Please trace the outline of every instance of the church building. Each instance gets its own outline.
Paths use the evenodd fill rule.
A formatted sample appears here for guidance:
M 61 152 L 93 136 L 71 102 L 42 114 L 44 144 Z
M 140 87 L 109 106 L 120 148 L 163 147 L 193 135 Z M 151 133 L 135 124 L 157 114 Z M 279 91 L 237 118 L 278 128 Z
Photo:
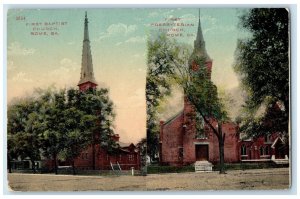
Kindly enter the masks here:
M 119 141 L 120 138 L 118 134 L 116 134 L 111 138 L 118 143 L 120 147 L 117 154 L 112 155 L 107 153 L 107 151 L 101 148 L 98 144 L 94 152 L 91 146 L 82 152 L 80 157 L 75 160 L 75 167 L 80 168 L 91 169 L 93 165 L 92 164 L 92 159 L 94 158 L 96 159 L 95 163 L 96 169 L 100 169 L 103 170 L 108 169 L 108 170 L 112 169 L 112 165 L 118 164 L 122 170 L 128 170 L 133 167 L 136 169 L 140 169 L 140 159 L 139 152 L 136 146 L 132 143 L 123 143 Z M 88 26 L 88 22 L 87 13 L 85 14 L 84 31 L 84 35 L 82 52 L 82 56 L 81 71 L 80 80 L 78 84 L 79 90 L 83 92 L 91 88 L 95 89 L 98 85 L 94 77 L 92 58 L 89 36 Z M 95 155 L 95 157 L 92 156 Z
M 209 126 L 200 117 L 200 120 L 191 119 L 190 115 L 195 112 L 192 104 L 184 97 L 183 109 L 177 114 L 165 121 L 160 121 L 159 150 L 160 164 L 178 166 L 194 164 L 196 165 L 201 164 L 208 166 L 201 167 L 205 170 L 211 170 L 213 164 L 217 164 L 219 161 L 219 144 L 218 139 Z M 244 140 L 242 138 L 242 134 L 238 133 L 238 125 L 232 122 L 222 123 L 222 130 L 225 134 L 224 151 L 224 159 L 225 163 L 251 162 L 260 161 L 267 161 L 288 162 L 288 147 L 284 147 L 284 142 L 282 137 L 277 132 L 269 136 Z M 205 43 L 201 28 L 200 13 L 199 14 L 199 18 L 197 34 L 192 55 L 189 61 L 189 66 L 190 70 L 197 70 L 199 66 L 196 65 L 193 57 L 198 56 L 205 58 L 205 63 L 210 79 L 213 63 L 213 61 L 208 54 L 206 50 Z M 213 126 L 217 127 L 217 121 L 213 118 L 208 118 L 211 122 Z M 201 126 L 203 131 L 198 132 L 197 124 Z
M 129 170 L 133 168 L 137 170 L 140 169 L 140 154 L 138 148 L 132 143 L 124 143 L 120 142 L 119 134 L 113 134 L 112 138 L 119 146 L 116 153 L 110 154 L 98 144 L 95 145 L 95 147 L 89 146 L 85 149 L 83 149 L 80 156 L 76 158 L 74 162 L 75 168 L 80 169 L 88 170 L 92 169 L 101 170 L 112 170 L 115 166 L 120 167 L 117 169 L 125 170 Z M 94 77 L 92 58 L 91 48 L 90 44 L 88 26 L 88 20 L 87 13 L 85 13 L 84 30 L 84 35 L 82 53 L 82 58 L 80 80 L 77 86 L 78 86 L 80 91 L 84 92 L 91 88 L 96 89 L 98 85 Z M 59 166 L 67 166 L 70 164 L 67 162 L 59 162 Z M 55 163 L 53 161 L 48 163 L 48 167 L 53 168 Z

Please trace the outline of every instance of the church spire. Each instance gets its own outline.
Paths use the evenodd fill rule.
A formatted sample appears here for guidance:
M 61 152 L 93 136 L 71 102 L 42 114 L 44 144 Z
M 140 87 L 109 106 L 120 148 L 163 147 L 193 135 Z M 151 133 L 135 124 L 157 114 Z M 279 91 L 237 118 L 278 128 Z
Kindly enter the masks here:
M 84 31 L 84 41 L 87 40 L 89 40 L 88 28 L 88 24 L 87 11 L 85 12 L 85 16 Z
M 93 68 L 91 51 L 90 44 L 88 28 L 88 23 L 87 12 L 85 12 L 84 31 L 84 35 L 82 53 L 81 72 L 80 80 L 78 84 L 79 88 L 83 91 L 88 89 L 90 88 L 94 88 L 98 85 L 97 84 L 94 77 Z
M 203 35 L 201 26 L 200 13 L 200 8 L 199 10 L 199 14 L 198 27 L 196 39 L 194 42 L 194 53 L 195 53 L 200 56 L 204 56 L 207 60 L 211 60 L 207 53 L 205 46 L 205 43 Z

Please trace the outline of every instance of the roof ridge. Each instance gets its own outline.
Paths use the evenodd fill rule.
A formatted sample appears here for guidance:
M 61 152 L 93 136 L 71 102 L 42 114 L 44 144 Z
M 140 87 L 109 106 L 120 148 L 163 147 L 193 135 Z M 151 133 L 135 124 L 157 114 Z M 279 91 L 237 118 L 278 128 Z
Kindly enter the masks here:
M 175 119 L 180 115 L 183 113 L 183 109 L 177 113 L 176 114 L 165 121 L 164 124 L 168 124 L 169 123 Z

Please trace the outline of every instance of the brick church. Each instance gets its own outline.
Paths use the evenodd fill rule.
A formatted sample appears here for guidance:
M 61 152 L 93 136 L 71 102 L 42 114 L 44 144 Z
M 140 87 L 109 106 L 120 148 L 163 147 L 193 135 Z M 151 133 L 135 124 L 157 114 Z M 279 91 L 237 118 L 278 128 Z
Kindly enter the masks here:
M 184 100 L 183 109 L 177 114 L 165 121 L 160 121 L 160 129 L 159 140 L 160 148 L 159 152 L 160 162 L 161 165 L 169 165 L 178 166 L 194 164 L 201 162 L 206 162 L 211 165 L 219 163 L 219 145 L 217 136 L 216 136 L 208 125 L 204 123 L 203 119 L 198 121 L 202 127 L 204 133 L 197 133 L 196 122 L 191 122 L 191 118 L 189 115 L 194 112 L 193 105 L 185 98 Z M 224 153 L 224 159 L 225 163 L 250 162 L 254 162 L 271 161 L 288 163 L 288 158 L 289 150 L 288 145 L 280 133 L 274 133 L 268 136 L 243 140 L 243 134 L 238 132 L 238 125 L 232 122 L 228 122 L 222 124 L 222 130 L 225 134 Z M 192 55 L 189 62 L 189 68 L 195 70 L 194 62 L 192 57 L 200 56 L 205 58 L 206 67 L 210 76 L 211 73 L 213 62 L 207 53 L 201 27 L 200 15 L 196 39 L 194 42 L 194 47 Z M 213 118 L 209 118 L 213 125 L 213 126 L 217 126 L 217 122 Z
M 87 169 L 85 170 L 93 169 L 93 165 L 95 165 L 95 169 L 100 170 L 112 170 L 112 167 L 116 166 L 121 168 L 121 170 L 128 170 L 132 168 L 136 169 L 140 169 L 140 156 L 138 148 L 132 143 L 126 143 L 120 142 L 120 138 L 118 134 L 114 134 L 112 138 L 119 146 L 116 153 L 112 155 L 105 150 L 98 144 L 94 147 L 90 146 L 86 149 L 82 151 L 80 157 L 76 158 L 74 164 L 77 169 Z M 80 80 L 78 84 L 79 90 L 83 92 L 91 88 L 95 89 L 98 85 L 94 77 L 92 58 L 89 36 L 88 27 L 88 23 L 87 13 L 85 13 L 84 30 L 84 34 L 82 54 L 81 73 Z M 49 168 L 53 168 L 55 162 L 51 161 L 47 163 Z M 70 165 L 68 162 L 59 162 L 59 166 Z

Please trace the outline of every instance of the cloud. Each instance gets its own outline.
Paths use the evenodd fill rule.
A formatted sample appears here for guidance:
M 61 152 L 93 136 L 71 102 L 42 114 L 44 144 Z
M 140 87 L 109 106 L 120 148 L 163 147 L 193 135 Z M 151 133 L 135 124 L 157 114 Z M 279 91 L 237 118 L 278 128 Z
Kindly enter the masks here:
M 47 77 L 52 77 L 50 78 L 56 81 L 54 82 L 58 85 L 63 86 L 73 86 L 79 81 L 80 75 L 79 77 L 80 71 L 80 65 L 77 63 L 68 58 L 62 58 L 59 63 L 59 67 L 54 70 L 49 72 L 49 74 L 47 74 Z M 76 77 L 78 78 L 73 78 Z
M 51 72 L 52 75 L 57 75 L 64 76 L 71 72 L 77 71 L 80 67 L 77 63 L 73 62 L 72 60 L 67 58 L 63 58 L 60 62 L 60 64 L 59 68 L 56 69 Z
M 138 58 L 141 56 L 141 55 L 137 53 L 138 54 L 134 54 L 133 57 Z
M 74 45 L 76 43 L 73 41 L 71 41 L 66 44 L 70 45 Z
M 113 24 L 108 27 L 107 30 L 108 33 L 113 35 L 114 34 L 120 34 L 124 33 L 127 34 L 131 33 L 135 31 L 137 27 L 136 25 L 128 25 L 121 23 L 117 23 L 119 24 Z
M 138 36 L 135 37 L 132 37 L 125 41 L 125 43 L 135 43 L 144 42 L 146 39 L 145 35 L 144 37 Z
M 24 72 L 20 72 L 16 74 L 12 79 L 12 81 L 16 82 L 20 82 L 25 83 L 33 82 L 33 80 L 27 77 L 28 75 Z
M 13 61 L 11 60 L 7 60 L 7 71 L 13 71 L 18 67 L 15 66 Z
M 135 36 L 137 37 L 132 37 L 128 39 L 123 42 L 119 42 L 115 45 L 117 46 L 127 43 L 142 43 L 146 41 L 146 36 L 141 37 L 143 36 Z
M 159 16 L 159 13 L 155 11 L 154 12 L 150 12 L 148 15 L 148 17 L 155 17 Z
M 136 25 L 128 25 L 121 23 L 116 23 L 118 24 L 113 24 L 109 26 L 105 32 L 100 33 L 100 34 L 99 38 L 95 41 L 99 41 L 113 36 L 128 35 L 136 31 L 137 27 Z
M 36 51 L 35 49 L 31 48 L 26 48 L 22 46 L 19 42 L 15 42 L 11 43 L 8 47 L 8 55 L 31 55 L 35 53 Z

